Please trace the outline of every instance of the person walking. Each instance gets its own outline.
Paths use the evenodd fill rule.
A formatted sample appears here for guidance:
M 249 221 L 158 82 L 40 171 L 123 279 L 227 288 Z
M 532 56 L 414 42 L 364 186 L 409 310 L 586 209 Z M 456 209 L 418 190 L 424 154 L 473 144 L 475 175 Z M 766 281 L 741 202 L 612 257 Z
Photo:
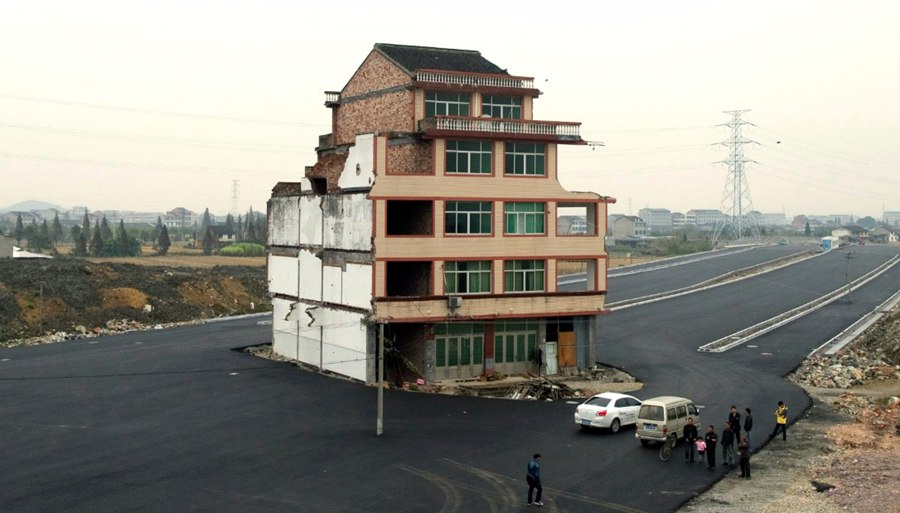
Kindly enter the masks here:
M 738 446 L 740 459 L 739 461 L 741 472 L 741 478 L 751 479 L 750 464 L 750 443 L 749 438 L 746 433 L 742 436 Z
M 704 439 L 706 446 L 707 461 L 709 470 L 715 470 L 716 457 L 715 455 L 718 439 L 713 425 L 709 425 L 706 433 Z
M 741 422 L 741 416 L 737 409 L 735 405 L 731 405 L 730 412 L 728 418 L 728 422 L 731 426 L 732 431 L 736 440 L 740 440 Z
M 751 433 L 753 426 L 753 419 L 750 407 L 746 407 L 745 410 L 746 415 L 744 416 L 743 430 L 748 442 L 748 451 L 752 452 L 752 448 Z
M 527 504 L 530 505 L 543 506 L 543 502 L 541 501 L 542 491 L 540 472 L 540 465 L 539 460 L 541 456 L 539 453 L 535 453 L 528 464 L 526 480 L 529 486 L 527 500 Z M 531 500 L 535 489 L 537 490 L 536 496 L 534 497 L 534 501 Z
M 721 440 L 723 455 L 723 464 L 730 466 L 734 464 L 734 450 L 735 434 L 730 423 L 726 422 L 722 434 Z
M 685 462 L 694 462 L 695 458 L 695 442 L 699 436 L 697 428 L 693 423 L 693 419 L 689 417 L 683 430 L 683 434 L 685 442 Z
M 783 401 L 779 401 L 777 409 L 775 410 L 776 422 L 775 427 L 769 438 L 771 439 L 775 437 L 780 430 L 784 441 L 786 441 L 787 412 L 788 408 Z

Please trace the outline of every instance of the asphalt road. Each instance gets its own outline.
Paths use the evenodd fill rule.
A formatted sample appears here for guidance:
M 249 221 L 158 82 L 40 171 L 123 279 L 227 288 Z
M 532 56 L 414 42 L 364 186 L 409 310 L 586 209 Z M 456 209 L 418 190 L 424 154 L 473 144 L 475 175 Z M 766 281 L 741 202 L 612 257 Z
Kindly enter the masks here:
M 628 429 L 616 434 L 579 432 L 572 419 L 574 405 L 386 392 L 385 436 L 375 437 L 375 390 L 229 350 L 269 341 L 271 327 L 248 319 L 35 347 L 0 350 L 0 512 L 216 511 L 221 512 L 324 511 L 373 512 L 525 511 L 524 469 L 532 452 L 541 451 L 548 511 L 671 511 L 723 475 L 678 460 L 680 445 L 671 461 L 660 463 L 655 451 L 642 448 Z M 839 301 L 734 350 L 719 354 L 698 353 L 695 347 L 843 284 L 846 258 L 838 251 L 759 277 L 609 314 L 601 323 L 600 353 L 606 362 L 625 367 L 646 383 L 641 399 L 662 393 L 685 395 L 706 406 L 703 422 L 721 424 L 731 404 L 753 406 L 757 425 L 755 440 L 772 427 L 772 410 L 779 399 L 789 404 L 792 421 L 809 405 L 804 393 L 779 378 L 798 364 L 807 353 L 864 314 L 900 287 L 900 265 L 852 294 L 852 302 Z M 897 247 L 855 247 L 849 271 L 854 276 L 897 253 Z

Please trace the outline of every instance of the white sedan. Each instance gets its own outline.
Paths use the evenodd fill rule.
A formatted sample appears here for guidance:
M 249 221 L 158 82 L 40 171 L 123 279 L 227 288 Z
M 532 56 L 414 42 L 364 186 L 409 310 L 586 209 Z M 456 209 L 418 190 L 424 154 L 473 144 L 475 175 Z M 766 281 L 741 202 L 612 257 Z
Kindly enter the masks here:
M 575 423 L 579 425 L 584 429 L 595 428 L 608 428 L 614 433 L 619 431 L 620 427 L 624 425 L 635 424 L 642 403 L 637 398 L 624 394 L 605 392 L 593 396 L 577 407 L 574 416 Z

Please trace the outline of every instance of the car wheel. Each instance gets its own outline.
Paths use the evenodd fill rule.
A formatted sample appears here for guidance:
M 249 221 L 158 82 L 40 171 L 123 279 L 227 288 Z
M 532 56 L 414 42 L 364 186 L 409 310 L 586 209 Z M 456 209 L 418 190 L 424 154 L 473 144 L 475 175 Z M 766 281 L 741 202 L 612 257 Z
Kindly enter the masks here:
M 619 430 L 621 425 L 620 420 L 617 418 L 612 421 L 612 422 L 610 426 L 610 431 L 613 433 L 617 433 Z
M 644 439 L 640 439 L 640 442 L 643 447 L 645 447 L 649 446 L 649 441 Z

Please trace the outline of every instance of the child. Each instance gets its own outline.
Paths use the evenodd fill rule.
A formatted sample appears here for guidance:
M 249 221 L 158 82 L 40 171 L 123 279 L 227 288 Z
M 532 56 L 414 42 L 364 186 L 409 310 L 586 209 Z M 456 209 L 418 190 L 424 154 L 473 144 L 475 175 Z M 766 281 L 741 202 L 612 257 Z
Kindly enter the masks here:
M 706 444 L 702 438 L 698 438 L 695 442 L 696 448 L 699 455 L 698 464 L 702 464 L 704 461 L 704 452 L 706 449 Z

